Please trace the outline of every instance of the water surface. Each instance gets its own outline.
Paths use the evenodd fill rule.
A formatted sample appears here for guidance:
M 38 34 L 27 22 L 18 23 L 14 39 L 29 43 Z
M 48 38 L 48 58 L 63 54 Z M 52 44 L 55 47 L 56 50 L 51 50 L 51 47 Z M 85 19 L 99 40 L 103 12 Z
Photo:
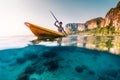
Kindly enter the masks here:
M 120 36 L 90 36 L 84 35 L 86 36 L 74 35 L 68 35 L 70 36 L 60 39 L 62 38 L 55 40 L 57 41 L 39 41 L 34 45 L 38 45 L 53 46 L 59 46 L 57 45 L 66 46 L 75 46 L 85 48 L 99 50 L 103 51 L 107 51 L 114 54 L 120 54 Z M 14 36 L 4 37 L 0 37 L 0 50 L 4 49 L 13 48 L 17 48 L 24 47 L 28 45 L 33 45 L 33 43 L 31 41 L 36 39 L 36 37 L 32 35 L 27 35 L 23 36 Z
M 78 36 L 71 36 L 66 38 L 65 41 L 63 41 L 65 45 L 68 45 L 69 47 L 69 45 L 81 47 L 90 49 L 94 49 L 103 51 L 107 51 L 114 54 L 120 54 L 120 36 L 82 36 L 76 35 Z
M 36 42 L 36 36 L 27 35 L 25 36 L 18 36 L 4 37 L 0 37 L 0 80 L 119 80 L 120 78 L 120 62 L 119 64 L 120 59 L 120 55 L 115 55 L 110 53 L 120 54 L 119 53 L 120 47 L 119 46 L 120 42 L 119 41 L 119 37 L 105 36 L 104 37 L 98 36 L 88 36 L 72 35 L 68 35 L 70 36 L 64 38 L 60 38 L 54 41 L 47 41 L 49 40 L 44 41 L 38 40 Z

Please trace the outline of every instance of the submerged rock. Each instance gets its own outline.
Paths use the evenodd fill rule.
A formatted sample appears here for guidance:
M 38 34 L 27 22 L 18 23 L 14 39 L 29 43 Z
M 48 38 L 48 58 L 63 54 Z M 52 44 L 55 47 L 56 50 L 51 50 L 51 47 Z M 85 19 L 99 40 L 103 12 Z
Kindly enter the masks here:
M 57 62 L 53 61 L 51 61 L 50 63 L 49 61 L 48 71 L 52 71 L 58 69 L 59 66 Z
M 46 66 L 48 71 L 53 71 L 59 68 L 58 61 L 54 60 L 50 61 L 46 61 L 44 64 L 45 68 Z
M 37 58 L 38 58 L 38 54 L 34 53 L 30 53 L 30 54 L 27 53 L 23 56 L 28 60 L 33 60 Z
M 40 75 L 45 71 L 45 68 L 39 67 L 41 68 L 37 68 L 36 71 L 36 73 Z
M 58 55 L 54 52 L 53 52 L 49 51 L 51 52 L 46 52 L 42 54 L 42 57 L 47 58 L 53 58 L 57 56 Z
M 83 71 L 87 69 L 88 68 L 84 65 L 80 66 L 76 66 L 75 69 L 76 72 L 80 73 L 85 72 Z
M 29 80 L 29 76 L 30 75 L 24 73 L 20 74 L 16 80 Z
M 24 58 L 17 58 L 16 61 L 18 64 L 22 64 L 26 62 L 26 59 Z
M 90 70 L 87 72 L 91 75 L 95 75 L 95 72 L 91 70 Z
M 32 74 L 36 71 L 35 70 L 32 66 L 28 66 L 28 68 L 27 66 L 24 73 L 28 74 Z

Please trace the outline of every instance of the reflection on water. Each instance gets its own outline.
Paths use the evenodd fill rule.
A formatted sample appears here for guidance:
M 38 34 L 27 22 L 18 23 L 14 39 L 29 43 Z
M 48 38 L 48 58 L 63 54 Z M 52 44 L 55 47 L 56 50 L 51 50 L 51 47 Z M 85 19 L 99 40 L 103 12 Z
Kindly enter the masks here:
M 66 45 L 70 45 L 75 46 L 82 47 L 90 49 L 94 49 L 106 51 L 116 54 L 120 54 L 120 36 L 71 36 L 67 38 L 64 38 L 66 39 L 62 42 Z
M 48 39 L 35 39 L 31 41 L 30 42 L 34 45 L 38 45 L 36 44 L 48 46 L 62 46 L 62 37 L 58 38 L 56 38 L 52 40 Z M 50 44 L 51 42 L 51 45 Z
M 48 46 L 75 46 L 82 47 L 90 49 L 94 49 L 108 51 L 112 53 L 119 54 L 120 54 L 120 36 L 86 36 L 74 35 L 70 35 L 67 37 L 63 38 L 59 38 L 55 40 L 51 41 L 47 41 L 35 40 L 33 40 L 37 38 L 35 36 L 27 35 L 25 36 L 21 36 L 5 37 L 0 37 L 0 50 L 10 48 L 14 48 L 23 47 L 29 45 L 35 45 L 33 44 L 37 45 L 36 44 Z
M 61 37 L 57 39 L 57 43 L 60 47 L 62 43 L 62 37 Z

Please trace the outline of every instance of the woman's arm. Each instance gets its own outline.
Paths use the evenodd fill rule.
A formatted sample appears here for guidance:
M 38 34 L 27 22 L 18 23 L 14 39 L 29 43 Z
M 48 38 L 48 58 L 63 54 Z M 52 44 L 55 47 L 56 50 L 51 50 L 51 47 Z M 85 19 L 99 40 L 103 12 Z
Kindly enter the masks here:
M 55 23 L 58 23 L 58 21 L 57 20 L 54 24 L 56 27 L 60 27 Z

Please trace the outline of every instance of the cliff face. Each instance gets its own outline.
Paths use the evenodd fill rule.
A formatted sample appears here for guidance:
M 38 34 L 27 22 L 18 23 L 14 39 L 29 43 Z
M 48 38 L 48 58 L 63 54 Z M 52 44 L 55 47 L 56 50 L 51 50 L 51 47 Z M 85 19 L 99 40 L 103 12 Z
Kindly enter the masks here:
M 90 20 L 85 23 L 87 25 L 88 29 L 93 29 L 99 27 L 97 26 L 101 26 L 101 24 L 104 19 L 101 17 L 97 17 L 99 18 L 95 18 Z
M 99 27 L 105 27 L 111 25 L 109 26 L 114 26 L 116 31 L 119 30 L 120 30 L 120 0 L 115 8 L 111 8 L 106 15 L 105 18 L 100 17 L 96 18 L 86 21 L 86 23 L 80 24 L 81 23 L 76 24 L 78 23 L 72 25 L 76 25 L 75 29 L 77 30 L 75 31 L 81 31 L 87 29 L 85 28 L 89 29 L 93 29 Z M 72 24 L 73 23 L 69 23 L 66 25 L 66 29 L 67 29 L 69 24 L 70 29 L 69 29 L 72 33 L 72 29 L 74 29 L 74 26 L 70 27 Z
M 85 23 L 70 23 L 66 24 L 66 28 L 65 29 L 67 33 L 74 33 L 78 31 L 82 31 L 86 29 L 93 29 L 98 27 L 102 25 L 103 23 L 104 25 L 104 19 L 101 17 L 97 17 L 99 18 L 95 18 L 90 20 Z
M 78 24 L 80 23 L 68 23 L 67 25 L 66 23 L 66 28 L 65 29 L 68 34 L 77 32 Z
M 105 19 L 105 25 L 103 26 L 111 25 L 115 26 L 116 31 L 117 30 L 120 30 L 120 1 L 115 8 L 111 8 L 109 12 L 106 14 Z
M 81 23 L 68 23 L 67 25 L 66 23 L 66 28 L 65 29 L 68 34 L 72 33 L 76 33 L 78 31 L 83 31 L 85 27 L 84 22 L 83 24 Z
M 85 24 L 87 24 L 88 28 L 88 29 L 92 29 L 97 27 L 98 26 L 103 27 L 110 26 L 108 25 L 116 27 L 114 28 L 117 30 L 115 31 L 120 30 L 120 0 L 115 8 L 111 8 L 106 15 L 105 18 L 97 17 L 99 18 L 92 19 L 86 22 Z

